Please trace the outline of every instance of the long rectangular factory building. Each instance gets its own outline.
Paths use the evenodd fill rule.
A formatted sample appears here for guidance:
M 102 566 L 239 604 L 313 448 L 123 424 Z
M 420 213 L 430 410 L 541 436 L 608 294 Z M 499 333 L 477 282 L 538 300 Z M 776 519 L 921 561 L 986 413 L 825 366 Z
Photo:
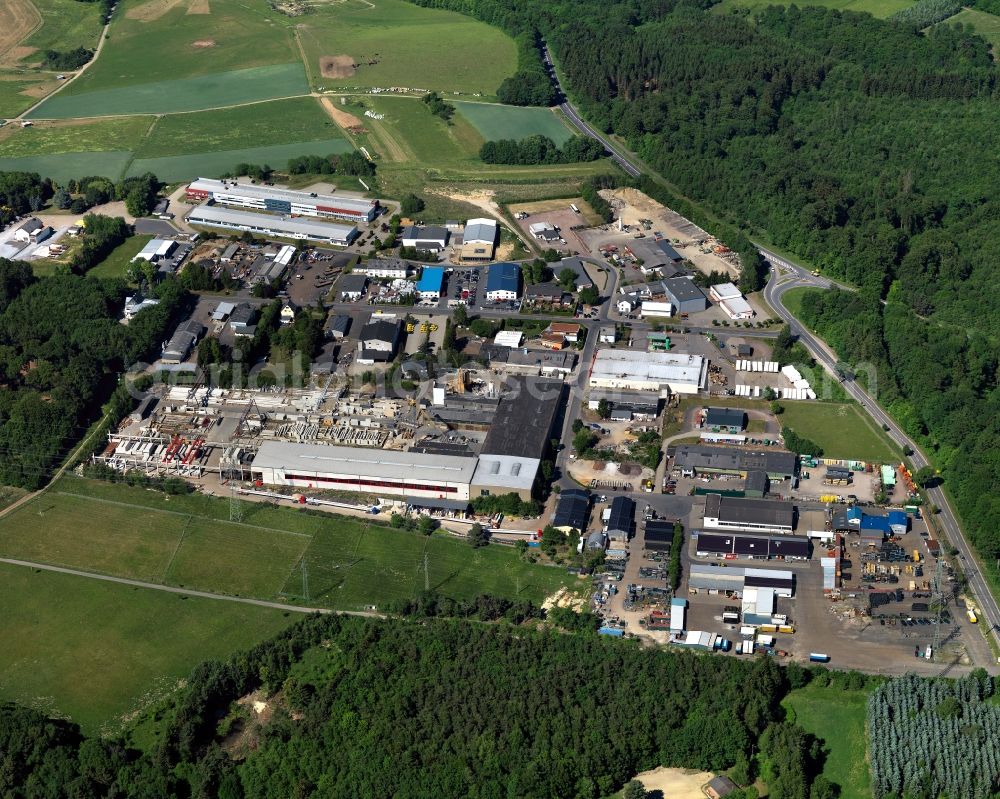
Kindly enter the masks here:
M 328 195 L 277 188 L 270 186 L 233 181 L 199 178 L 189 184 L 186 193 L 189 199 L 201 201 L 212 201 L 229 206 L 304 216 L 348 219 L 356 222 L 369 223 L 378 216 L 380 205 L 378 200 L 337 195 Z
M 589 383 L 591 388 L 657 392 L 667 388 L 675 394 L 694 394 L 707 385 L 708 361 L 700 355 L 660 352 L 639 352 L 628 350 L 603 349 L 597 352 L 591 371 Z
M 273 214 L 265 214 L 207 205 L 202 205 L 193 209 L 186 218 L 189 224 L 234 230 L 247 231 L 261 235 L 292 239 L 299 239 L 341 246 L 348 246 L 359 234 L 356 226 L 337 224 L 299 218 L 291 219 Z
M 477 466 L 477 457 L 459 456 L 268 441 L 262 444 L 254 458 L 251 469 L 253 478 L 267 485 L 362 492 L 379 495 L 433 499 L 469 500 L 471 483 Z
M 705 531 L 694 532 L 696 554 L 700 557 L 726 557 L 750 559 L 763 559 L 808 560 L 810 551 L 809 537 L 805 536 Z
M 795 580 L 793 571 L 785 570 L 713 566 L 700 564 L 692 564 L 689 571 L 689 590 L 696 593 L 700 591 L 714 591 L 726 593 L 742 594 L 746 588 L 770 589 L 774 591 L 776 596 L 788 598 L 793 597 Z

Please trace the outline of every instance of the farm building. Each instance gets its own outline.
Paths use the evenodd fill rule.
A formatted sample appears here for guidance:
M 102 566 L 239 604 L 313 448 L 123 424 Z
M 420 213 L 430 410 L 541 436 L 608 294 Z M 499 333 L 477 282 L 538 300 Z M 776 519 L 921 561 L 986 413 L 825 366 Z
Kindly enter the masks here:
M 674 522 L 663 520 L 647 520 L 645 524 L 644 538 L 645 544 L 645 549 L 653 551 L 670 551 L 674 535 Z
M 631 498 L 624 496 L 617 496 L 612 500 L 607 519 L 606 532 L 610 539 L 628 542 L 636 533 L 636 503 Z
M 709 427 L 724 429 L 736 433 L 741 431 L 746 427 L 747 417 L 746 412 L 740 409 L 732 408 L 716 408 L 710 407 L 706 409 L 705 420 L 705 425 Z
M 400 240 L 403 247 L 410 247 L 420 250 L 436 253 L 441 251 L 446 247 L 449 235 L 448 231 L 443 227 L 425 227 L 411 226 L 403 229 Z
M 431 267 L 425 266 L 422 270 L 421 275 L 416 287 L 417 292 L 421 299 L 428 300 L 440 299 L 443 288 L 445 272 L 443 267 Z
M 603 349 L 597 352 L 591 371 L 589 384 L 592 388 L 619 389 L 638 391 L 660 391 L 666 389 L 679 394 L 694 394 L 706 385 L 708 364 L 702 356 L 676 353 L 647 353 L 624 350 Z
M 794 507 L 789 504 L 777 501 L 724 497 L 717 494 L 708 494 L 706 498 L 704 517 L 704 527 L 715 529 L 766 532 L 791 532 L 794 528 Z
M 706 310 L 708 306 L 707 298 L 698 286 L 690 279 L 683 277 L 674 277 L 662 281 L 662 286 L 666 296 L 676 308 L 678 313 L 693 313 Z
M 732 447 L 710 446 L 699 444 L 679 444 L 667 451 L 674 459 L 674 467 L 680 469 L 683 476 L 689 477 L 701 474 L 732 474 L 746 477 L 749 471 L 763 470 L 771 480 L 793 479 L 798 474 L 798 458 L 791 452 L 775 450 L 748 450 Z
M 468 501 L 469 487 L 478 462 L 474 456 L 459 456 L 272 441 L 265 441 L 258 450 L 251 467 L 253 478 L 267 485 L 306 488 L 321 488 L 379 495 Z
M 366 275 L 353 273 L 342 276 L 337 283 L 337 295 L 341 301 L 353 302 L 361 299 L 365 292 L 368 283 L 368 279 Z
M 356 222 L 369 223 L 377 217 L 380 211 L 379 201 L 340 195 L 325 195 L 233 181 L 198 178 L 189 185 L 186 191 L 188 199 L 199 201 L 209 201 L 233 207 L 261 210 L 284 214 L 325 218 L 343 218 Z
M 582 531 L 586 529 L 590 498 L 589 493 L 582 489 L 565 489 L 559 496 L 559 500 L 552 521 L 553 526 L 565 532 L 572 530 Z
M 487 300 L 492 302 L 516 300 L 520 293 L 521 270 L 517 264 L 506 262 L 491 264 L 487 271 L 485 290 L 485 296 Z
M 789 560 L 809 559 L 809 539 L 805 536 L 718 532 L 703 530 L 696 533 L 696 553 L 702 557 L 733 557 L 751 559 L 773 559 L 777 558 Z
M 185 361 L 195 345 L 204 332 L 204 328 L 197 320 L 189 319 L 179 324 L 168 342 L 163 347 L 161 358 L 162 362 L 168 364 L 179 364 Z
M 207 205 L 201 205 L 191 211 L 185 220 L 190 224 L 209 227 L 245 231 L 261 235 L 290 239 L 305 240 L 340 246 L 348 246 L 358 235 L 357 227 L 302 219 L 290 219 L 278 215 L 264 214 Z

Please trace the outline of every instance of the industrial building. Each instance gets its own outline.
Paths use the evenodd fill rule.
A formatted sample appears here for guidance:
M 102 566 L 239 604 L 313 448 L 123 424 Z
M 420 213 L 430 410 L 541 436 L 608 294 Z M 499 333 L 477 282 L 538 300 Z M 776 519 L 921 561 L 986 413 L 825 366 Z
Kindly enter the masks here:
M 629 497 L 620 495 L 613 498 L 610 508 L 605 511 L 607 516 L 606 521 L 605 531 L 610 539 L 627 542 L 636 534 L 636 503 Z
M 375 449 L 273 441 L 264 441 L 252 462 L 252 477 L 266 485 L 351 491 L 393 496 L 468 501 L 469 489 L 477 463 L 476 458 Z
M 727 558 L 805 560 L 809 558 L 809 539 L 805 536 L 741 533 L 722 533 L 702 530 L 695 533 L 696 547 L 697 554 L 702 557 L 720 557 Z
M 422 270 L 420 278 L 416 286 L 416 290 L 421 299 L 426 300 L 433 300 L 440 299 L 443 288 L 445 272 L 443 267 L 433 267 L 425 266 Z
M 577 256 L 572 256 L 547 264 L 553 274 L 557 279 L 562 271 L 568 269 L 575 273 L 574 287 L 577 292 L 594 285 L 592 280 L 586 270 L 585 263 L 581 257 Z
M 788 570 L 729 567 L 723 567 L 692 563 L 690 567 L 688 583 L 689 589 L 695 592 L 704 591 L 742 595 L 747 588 L 773 588 L 778 597 L 791 598 L 794 592 L 794 573 Z
M 645 300 L 641 302 L 640 310 L 640 314 L 643 318 L 658 317 L 669 317 L 673 315 L 673 305 L 668 302 L 649 300 Z
M 694 313 L 706 310 L 708 306 L 708 301 L 705 295 L 701 290 L 691 279 L 683 277 L 674 277 L 662 281 L 662 286 L 667 298 L 674 306 L 678 313 Z
M 343 275 L 336 284 L 337 294 L 341 301 L 353 302 L 359 300 L 364 294 L 366 290 L 368 282 L 367 276 L 363 274 L 352 274 Z
M 179 325 L 168 342 L 164 344 L 161 357 L 163 363 L 176 365 L 185 361 L 191 352 L 194 346 L 202 335 L 205 329 L 200 323 L 193 319 L 188 319 Z
M 295 219 L 273 214 L 265 214 L 207 205 L 202 205 L 193 209 L 185 219 L 190 224 L 218 228 L 244 231 L 265 236 L 311 241 L 340 246 L 348 246 L 358 235 L 357 227 L 296 218 Z
M 446 248 L 449 235 L 448 231 L 443 227 L 428 227 L 410 226 L 404 228 L 401 234 L 400 242 L 403 247 L 409 247 L 419 250 L 436 253 Z
M 401 336 L 401 323 L 396 319 L 373 319 L 364 326 L 359 336 L 359 349 L 358 362 L 364 364 L 385 363 L 394 359 Z
M 736 433 L 740 432 L 746 427 L 747 419 L 747 413 L 741 409 L 733 408 L 715 408 L 711 407 L 706 409 L 705 418 L 705 425 L 709 427 L 722 429 Z
M 493 371 L 519 375 L 555 378 L 563 378 L 572 373 L 576 363 L 576 353 L 570 350 L 542 350 L 514 347 L 502 344 L 483 344 L 478 358 L 488 365 Z
M 209 201 L 233 207 L 262 210 L 290 215 L 326 218 L 343 218 L 356 222 L 369 223 L 377 217 L 380 211 L 379 201 L 340 195 L 326 195 L 233 181 L 198 178 L 187 187 L 186 194 L 190 200 Z
M 498 227 L 495 220 L 484 218 L 469 219 L 464 229 L 462 244 L 459 254 L 459 261 L 466 263 L 487 263 L 492 261 L 498 236 Z
M 371 278 L 394 279 L 406 279 L 412 270 L 411 264 L 407 261 L 397 258 L 385 257 L 383 258 L 374 258 L 360 263 L 353 268 L 355 273 L 366 275 Z
M 155 238 L 147 242 L 141 250 L 132 258 L 132 262 L 139 260 L 144 260 L 150 263 L 157 263 L 162 259 L 170 257 L 173 252 L 178 246 L 176 241 L 165 239 Z
M 776 450 L 748 450 L 731 447 L 711 446 L 700 444 L 680 444 L 668 449 L 668 455 L 674 458 L 674 468 L 680 469 L 683 476 L 688 477 L 704 474 L 730 474 L 746 477 L 750 471 L 764 471 L 771 480 L 794 479 L 798 473 L 798 458 L 791 452 Z
M 794 530 L 794 506 L 778 501 L 725 497 L 715 494 L 708 494 L 706 498 L 704 518 L 704 526 L 708 528 L 738 531 L 782 533 Z
M 752 319 L 756 314 L 752 307 L 745 299 L 738 287 L 731 283 L 723 283 L 711 287 L 709 293 L 712 299 L 718 303 L 731 319 Z
M 653 247 L 667 261 L 673 264 L 678 264 L 682 262 L 683 258 L 670 243 L 661 238 L 654 243 Z
M 660 391 L 666 389 L 679 394 L 694 394 L 707 385 L 708 362 L 702 356 L 663 352 L 649 353 L 626 350 L 603 349 L 597 352 L 591 372 L 589 384 L 592 388 L 619 389 L 638 391 Z
M 485 296 L 487 300 L 492 302 L 516 300 L 520 294 L 521 271 L 519 265 L 508 262 L 501 262 L 490 265 L 487 271 L 485 289 Z
M 587 520 L 590 504 L 590 496 L 588 492 L 582 489 L 566 489 L 560 493 L 556 509 L 552 521 L 552 526 L 565 532 L 572 530 L 582 531 L 587 529 Z
M 659 415 L 663 400 L 655 393 L 636 391 L 621 391 L 593 389 L 588 393 L 588 408 L 595 411 L 599 408 L 601 401 L 607 402 L 612 409 L 612 413 L 619 412 L 629 420 L 634 419 L 654 419 Z
M 647 520 L 645 523 L 644 533 L 645 549 L 652 551 L 665 552 L 671 551 L 674 534 L 674 522 L 660 519 L 662 520 Z

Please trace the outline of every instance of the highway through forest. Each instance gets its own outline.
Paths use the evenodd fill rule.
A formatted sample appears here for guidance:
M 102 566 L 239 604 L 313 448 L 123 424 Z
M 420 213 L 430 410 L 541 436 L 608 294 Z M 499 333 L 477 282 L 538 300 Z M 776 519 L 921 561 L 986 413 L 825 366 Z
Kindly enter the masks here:
M 819 288 L 846 287 L 824 278 L 814 276 L 802 266 L 761 247 L 759 251 L 771 266 L 770 277 L 764 291 L 765 300 L 780 317 L 789 324 L 791 331 L 833 378 L 840 379 L 841 375 L 837 368 L 838 359 L 830 348 L 796 319 L 783 303 L 782 297 L 789 289 L 806 287 Z M 973 549 L 963 533 L 947 495 L 938 485 L 926 490 L 927 496 L 939 509 L 937 517 L 950 542 L 958 551 L 961 565 L 969 584 L 977 599 L 980 613 L 985 619 L 993 636 L 1000 644 L 1000 608 L 980 568 Z M 844 389 L 876 423 L 880 425 L 898 446 L 912 449 L 911 461 L 915 469 L 932 465 L 917 443 L 907 436 L 869 393 L 850 374 L 840 382 Z

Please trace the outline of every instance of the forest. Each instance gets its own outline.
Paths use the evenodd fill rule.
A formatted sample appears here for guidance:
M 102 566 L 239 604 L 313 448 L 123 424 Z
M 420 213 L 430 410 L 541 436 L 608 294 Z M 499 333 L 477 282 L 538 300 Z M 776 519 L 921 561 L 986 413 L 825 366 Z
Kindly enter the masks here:
M 516 34 L 543 38 L 554 53 L 571 97 L 594 124 L 619 136 L 670 182 L 670 191 L 646 176 L 638 185 L 720 235 L 746 259 L 745 235 L 755 236 L 858 288 L 857 293 L 814 296 L 803 308 L 804 321 L 833 345 L 844 362 L 875 368 L 877 397 L 935 462 L 980 553 L 990 561 L 1000 556 L 1000 400 L 997 389 L 1000 317 L 995 281 L 1000 224 L 998 70 L 986 41 L 964 26 L 943 24 L 922 32 L 925 17 L 878 20 L 867 14 L 795 5 L 723 14 L 712 12 L 712 0 L 629 0 L 625 2 L 513 0 L 413 0 L 419 4 L 462 11 Z M 764 280 L 765 266 L 754 256 L 741 281 L 745 289 Z M 996 0 L 984 0 L 976 5 L 990 11 Z
M 520 140 L 493 140 L 485 142 L 480 149 L 480 157 L 485 163 L 527 165 L 588 162 L 604 157 L 605 153 L 603 145 L 590 137 L 573 136 L 560 147 L 547 137 L 539 135 L 533 135 Z
M 453 799 L 538 797 L 594 799 L 611 795 L 639 772 L 660 765 L 731 771 L 735 779 L 749 785 L 758 765 L 776 799 L 806 799 L 832 796 L 818 770 L 823 755 L 818 740 L 783 718 L 779 702 L 789 688 L 789 676 L 799 682 L 808 677 L 803 669 L 787 673 L 770 658 L 743 660 L 652 650 L 595 635 L 592 619 L 557 619 L 572 634 L 538 626 L 538 609 L 485 599 L 450 608 L 425 600 L 409 609 L 414 619 L 367 619 L 329 615 L 308 617 L 275 637 L 225 661 L 201 663 L 173 697 L 140 722 L 156 726 L 143 752 L 130 746 L 130 738 L 85 739 L 74 725 L 11 705 L 0 706 L 0 794 L 18 796 L 163 797 L 431 797 Z M 268 714 L 258 718 L 241 699 L 251 694 L 267 701 Z M 511 621 L 488 623 L 442 618 L 448 611 Z M 751 788 L 733 795 L 741 799 L 758 794 Z
M 161 303 L 140 313 L 127 327 L 117 322 L 127 287 L 120 281 L 101 281 L 74 274 L 37 279 L 27 262 L 0 260 L 0 388 L 0 483 L 37 489 L 84 434 L 89 424 L 99 415 L 100 405 L 114 395 L 119 373 L 134 362 L 150 359 L 157 351 L 187 293 L 175 280 L 164 281 L 155 289 Z M 96 229 L 106 217 L 88 217 Z M 106 227 L 114 228 L 113 219 Z

